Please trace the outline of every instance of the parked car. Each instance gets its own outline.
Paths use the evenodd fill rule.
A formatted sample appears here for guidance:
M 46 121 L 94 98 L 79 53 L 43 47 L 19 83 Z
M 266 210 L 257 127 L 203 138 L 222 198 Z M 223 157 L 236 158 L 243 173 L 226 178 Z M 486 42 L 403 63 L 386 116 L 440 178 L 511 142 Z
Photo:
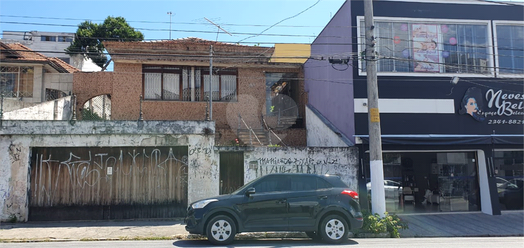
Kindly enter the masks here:
M 524 194 L 523 190 L 524 186 L 524 178 L 516 178 L 509 180 L 510 181 L 497 177 L 497 189 L 499 196 L 499 202 L 505 205 L 506 209 L 523 209 L 524 201 Z
M 385 196 L 387 199 L 391 199 L 398 200 L 400 195 L 402 194 L 402 188 L 401 183 L 396 181 L 390 180 L 384 180 L 384 184 Z M 367 190 L 369 195 L 371 194 L 371 182 L 366 183 Z
M 217 245 L 226 245 L 231 243 L 238 232 L 292 231 L 304 231 L 309 237 L 331 243 L 339 243 L 348 239 L 348 232 L 362 227 L 363 218 L 358 201 L 358 193 L 349 189 L 347 185 L 337 176 L 308 174 L 269 174 L 246 184 L 231 194 L 200 200 L 189 205 L 185 222 L 188 233 L 206 235 L 211 243 Z

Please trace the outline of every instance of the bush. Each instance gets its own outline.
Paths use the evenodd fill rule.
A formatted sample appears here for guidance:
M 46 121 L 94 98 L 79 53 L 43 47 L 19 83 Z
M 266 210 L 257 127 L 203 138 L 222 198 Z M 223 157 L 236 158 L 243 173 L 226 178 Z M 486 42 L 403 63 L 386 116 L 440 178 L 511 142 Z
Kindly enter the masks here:
M 390 237 L 399 238 L 400 236 L 399 229 L 408 229 L 408 224 L 400 219 L 397 215 L 390 215 L 386 212 L 384 217 L 380 217 L 379 214 L 372 214 L 364 210 L 363 215 L 363 224 L 362 229 L 358 232 L 363 233 L 371 233 L 375 234 L 382 233 L 389 233 Z

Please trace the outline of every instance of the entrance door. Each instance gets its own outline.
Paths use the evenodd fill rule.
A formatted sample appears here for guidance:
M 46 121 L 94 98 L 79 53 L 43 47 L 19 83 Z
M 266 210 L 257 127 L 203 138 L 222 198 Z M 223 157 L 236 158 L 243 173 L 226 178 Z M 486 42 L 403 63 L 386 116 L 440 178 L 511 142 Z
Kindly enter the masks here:
M 228 194 L 234 191 L 240 187 L 244 184 L 244 156 L 243 152 L 220 152 L 220 194 Z
M 438 179 L 438 187 L 440 195 L 439 203 L 440 211 L 476 211 L 480 210 L 478 175 L 477 170 L 477 160 L 474 152 L 447 152 L 445 153 L 437 153 Z

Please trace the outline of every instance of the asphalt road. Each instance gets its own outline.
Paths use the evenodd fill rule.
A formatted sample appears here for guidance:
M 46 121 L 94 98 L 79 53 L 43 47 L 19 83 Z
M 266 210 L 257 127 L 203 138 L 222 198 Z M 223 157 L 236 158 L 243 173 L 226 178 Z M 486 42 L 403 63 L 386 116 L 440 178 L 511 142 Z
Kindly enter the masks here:
M 408 247 L 440 248 L 444 247 L 449 248 L 484 248 L 500 247 L 509 248 L 524 248 L 524 237 L 475 237 L 473 238 L 408 238 L 394 239 L 390 238 L 384 239 L 363 239 L 359 238 L 351 239 L 346 243 L 339 245 L 329 245 L 305 239 L 285 240 L 236 240 L 233 244 L 227 247 L 292 247 L 296 248 L 305 247 L 336 247 L 353 248 L 384 247 L 388 248 L 393 247 Z M 210 243 L 205 240 L 162 240 L 158 241 L 84 241 L 62 242 L 13 243 L 0 243 L 0 248 L 8 247 L 11 248 L 26 248 L 30 247 L 47 248 L 63 248 L 67 247 L 84 248 L 89 248 L 93 247 L 102 248 L 118 247 L 135 248 L 143 247 L 152 248 L 163 248 L 167 247 L 171 248 L 186 247 L 212 247 Z

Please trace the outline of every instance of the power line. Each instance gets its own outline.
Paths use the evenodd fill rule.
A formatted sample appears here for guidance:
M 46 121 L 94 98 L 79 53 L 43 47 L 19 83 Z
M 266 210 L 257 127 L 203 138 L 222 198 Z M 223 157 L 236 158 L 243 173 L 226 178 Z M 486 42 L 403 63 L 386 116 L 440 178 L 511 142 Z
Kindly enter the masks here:
M 266 31 L 279 24 L 285 21 L 296 17 L 300 15 L 310 9 L 317 5 L 320 1 L 321 0 L 317 0 L 317 2 L 316 2 L 312 5 L 300 12 L 292 16 L 285 18 L 278 22 L 265 29 L 259 33 L 259 34 L 248 37 L 241 40 L 239 42 L 255 37 L 261 35 Z
M 210 33 L 214 34 L 216 32 L 215 31 L 193 30 L 168 29 L 148 28 L 134 28 L 135 30 L 156 31 L 164 32 L 167 31 L 171 31 L 191 33 Z M 313 38 L 317 36 L 312 35 L 303 35 L 299 34 L 295 35 L 291 34 L 267 34 L 253 33 L 231 32 L 232 34 L 237 35 L 244 35 L 261 36 L 259 35 L 268 36 L 273 36 L 292 37 L 296 37 Z M 0 23 L 7 24 L 31 25 L 48 26 L 74 27 L 78 27 L 78 25 L 60 24 L 52 24 L 38 23 L 16 22 L 0 21 Z M 240 42 L 242 41 L 237 41 Z
M 102 22 L 105 20 L 99 19 L 92 19 L 86 18 L 82 19 L 78 18 L 69 18 L 49 17 L 31 16 L 9 15 L 0 15 L 0 17 L 20 18 L 29 19 L 37 19 L 60 20 L 82 21 Z M 248 24 L 226 23 L 221 24 L 228 26 L 249 27 L 269 27 L 273 25 L 257 24 Z M 279 27 L 292 28 L 321 28 L 324 26 L 289 25 L 279 25 Z M 131 23 L 159 24 L 169 24 L 169 22 L 151 21 L 146 21 L 142 20 L 140 21 L 136 21 L 126 20 L 126 22 Z M 210 26 L 210 23 L 200 22 L 172 22 L 172 24 L 191 25 L 199 25 Z
M 331 57 L 337 56 L 337 54 L 332 54 L 325 57 L 321 57 L 320 59 L 316 56 L 302 56 L 280 57 L 261 57 L 265 52 L 255 55 L 250 55 L 248 56 L 244 55 L 240 56 L 224 55 L 220 55 L 218 51 L 218 53 L 214 55 L 214 58 L 221 59 L 246 59 L 250 60 L 257 59 L 273 59 L 277 58 L 294 59 L 306 59 L 323 60 L 327 60 Z M 177 54 L 142 53 L 109 53 L 105 52 L 104 55 L 115 56 L 140 56 L 163 57 L 175 57 L 183 58 L 181 57 L 192 58 L 208 58 L 208 55 Z M 449 67 L 459 68 L 465 67 L 484 68 L 492 70 L 513 70 L 519 72 L 524 72 L 524 69 L 518 68 L 511 68 L 490 66 L 470 65 L 458 64 L 453 64 L 441 62 L 427 62 L 430 64 L 436 64 Z M 379 56 L 379 60 L 385 59 L 398 61 L 411 62 L 422 62 L 412 59 L 403 58 L 395 57 L 391 57 Z M 39 50 L 41 51 L 29 50 L 13 50 L 11 51 L 24 52 L 47 53 L 57 53 L 62 54 L 65 52 L 51 51 L 47 51 Z M 352 54 L 350 57 L 352 61 L 359 59 L 363 59 L 365 62 L 365 58 L 359 57 L 355 54 Z M 81 52 L 70 52 L 70 54 L 85 54 L 87 53 Z M 238 63 L 248 63 L 246 62 L 235 62 Z M 348 56 L 348 53 L 343 55 Z M 269 46 L 268 50 L 272 48 Z M 382 73 L 386 73 L 383 70 Z M 452 73 L 457 73 L 455 72 L 449 72 Z M 486 73 L 487 75 L 491 73 Z

